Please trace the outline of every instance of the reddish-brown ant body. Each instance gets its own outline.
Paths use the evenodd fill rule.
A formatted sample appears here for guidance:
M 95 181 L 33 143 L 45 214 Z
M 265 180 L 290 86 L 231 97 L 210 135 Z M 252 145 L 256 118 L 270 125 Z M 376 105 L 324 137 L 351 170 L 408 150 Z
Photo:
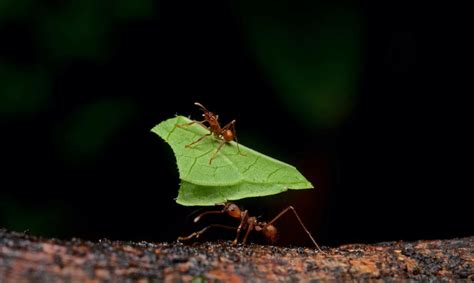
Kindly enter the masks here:
M 307 229 L 293 207 L 290 206 L 283 210 L 269 222 L 264 222 L 258 221 L 256 217 L 250 216 L 248 210 L 241 210 L 236 204 L 228 202 L 224 206 L 222 210 L 210 211 L 203 212 L 193 219 L 196 224 L 204 215 L 211 214 L 223 214 L 225 213 L 234 218 L 240 221 L 240 224 L 236 227 L 218 224 L 212 224 L 186 237 L 178 237 L 179 241 L 192 239 L 193 237 L 198 238 L 210 228 L 222 228 L 232 230 L 236 230 L 236 237 L 232 243 L 232 245 L 236 245 L 238 243 L 241 232 L 245 230 L 245 234 L 242 240 L 242 244 L 245 244 L 250 233 L 250 232 L 254 230 L 262 233 L 265 238 L 271 243 L 276 242 L 277 232 L 277 228 L 272 224 L 289 211 L 293 211 L 300 224 L 318 250 L 321 251 L 321 250 L 309 231 Z
M 231 141 L 236 141 L 238 153 L 244 156 L 244 154 L 240 152 L 238 141 L 236 135 L 235 128 L 235 124 L 236 120 L 233 120 L 227 124 L 222 128 L 218 120 L 219 116 L 215 114 L 206 109 L 203 105 L 198 102 L 193 103 L 202 109 L 203 113 L 204 121 L 193 121 L 187 124 L 175 125 L 178 127 L 188 126 L 192 125 L 196 123 L 200 125 L 210 131 L 209 133 L 201 137 L 195 141 L 190 144 L 186 145 L 186 147 L 190 147 L 195 144 L 199 142 L 212 135 L 216 138 L 221 141 L 217 149 L 209 160 L 209 164 L 211 164 L 224 144 Z M 207 126 L 203 123 L 208 123 L 209 126 Z

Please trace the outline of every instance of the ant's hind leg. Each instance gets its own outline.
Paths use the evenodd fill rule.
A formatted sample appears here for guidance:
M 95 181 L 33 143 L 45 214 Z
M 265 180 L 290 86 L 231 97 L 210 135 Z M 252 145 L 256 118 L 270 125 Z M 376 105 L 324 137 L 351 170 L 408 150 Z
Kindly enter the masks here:
M 208 134 L 207 134 L 203 136 L 197 140 L 193 142 L 192 143 L 185 146 L 186 147 L 188 148 L 197 143 L 210 136 L 212 134 L 210 133 Z
M 243 155 L 241 156 L 246 156 L 246 154 L 245 154 L 240 151 L 239 144 L 237 137 L 235 126 L 235 124 L 236 120 L 233 120 L 224 127 L 224 129 L 228 129 L 227 128 L 231 130 L 234 136 L 235 141 L 237 146 L 238 154 Z
M 217 149 L 212 156 L 209 161 L 209 166 L 215 158 L 216 158 L 217 154 L 221 149 L 224 144 L 226 143 L 225 141 L 221 141 L 221 142 Z
M 177 241 L 184 241 L 192 239 L 193 237 L 198 238 L 205 232 L 209 229 L 214 227 L 215 228 L 221 228 L 225 229 L 234 230 L 238 228 L 230 226 L 218 224 L 213 224 L 204 228 L 199 231 L 193 233 L 188 236 L 184 237 L 178 237 Z
M 238 153 L 239 154 L 243 156 L 246 156 L 246 154 L 245 154 L 240 151 L 239 144 L 237 137 L 235 133 L 235 129 L 234 131 L 234 137 L 236 142 Z

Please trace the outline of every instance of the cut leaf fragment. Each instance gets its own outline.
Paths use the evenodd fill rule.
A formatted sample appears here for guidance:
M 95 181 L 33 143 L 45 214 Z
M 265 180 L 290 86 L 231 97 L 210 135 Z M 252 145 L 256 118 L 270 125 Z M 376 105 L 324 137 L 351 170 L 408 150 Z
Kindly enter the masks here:
M 226 143 L 210 165 L 209 160 L 221 142 L 212 136 L 194 145 L 190 148 L 185 146 L 210 132 L 197 124 L 184 127 L 175 127 L 192 121 L 184 116 L 178 116 L 162 122 L 151 130 L 165 140 L 172 148 L 176 157 L 181 183 L 177 203 L 188 206 L 210 206 L 232 200 L 276 194 L 291 189 L 309 189 L 314 187 L 295 167 L 265 155 L 239 144 L 240 151 L 246 156 L 239 155 L 235 141 Z

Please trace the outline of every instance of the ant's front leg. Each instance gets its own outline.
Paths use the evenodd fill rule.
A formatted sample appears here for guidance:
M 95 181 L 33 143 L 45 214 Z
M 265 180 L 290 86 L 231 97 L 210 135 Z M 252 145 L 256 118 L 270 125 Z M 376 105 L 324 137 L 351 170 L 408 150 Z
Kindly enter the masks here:
M 178 237 L 177 241 L 186 241 L 192 239 L 194 236 L 196 239 L 198 238 L 205 232 L 209 229 L 214 227 L 215 228 L 221 228 L 225 229 L 234 230 L 237 228 L 235 227 L 225 225 L 217 224 L 212 224 L 204 228 L 199 231 L 193 233 L 188 236 L 184 237 Z
M 251 222 L 247 228 L 247 230 L 242 241 L 242 243 L 244 246 L 250 233 L 255 227 L 255 225 L 252 221 L 252 224 Z
M 208 130 L 209 128 L 205 125 L 203 124 L 208 121 L 207 120 L 199 121 L 197 121 L 193 120 L 193 121 L 188 123 L 182 124 L 176 124 L 175 127 L 182 128 L 189 126 L 190 126 L 197 123 L 198 124 L 204 128 Z
M 210 214 L 222 214 L 226 212 L 228 208 L 231 204 L 232 203 L 224 203 L 226 204 L 221 204 L 224 206 L 222 210 L 218 210 L 206 211 L 200 214 L 194 218 L 193 222 L 196 223 L 204 216 Z

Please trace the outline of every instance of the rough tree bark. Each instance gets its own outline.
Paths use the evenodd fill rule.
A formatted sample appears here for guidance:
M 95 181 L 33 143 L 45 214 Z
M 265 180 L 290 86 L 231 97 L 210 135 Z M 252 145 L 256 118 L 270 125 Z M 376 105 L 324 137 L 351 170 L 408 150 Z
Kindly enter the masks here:
M 333 248 L 325 248 L 325 254 L 309 248 L 286 248 L 253 244 L 246 246 L 231 247 L 230 242 L 208 242 L 191 245 L 176 243 L 123 242 L 104 240 L 92 242 L 75 239 L 64 241 L 53 239 L 45 239 L 0 229 L 0 282 L 54 282 L 149 281 L 171 282 L 206 281 L 244 282 L 251 281 L 292 281 L 318 279 L 360 280 L 365 279 L 437 279 L 441 280 L 474 279 L 474 237 L 445 240 L 409 242 L 386 242 L 373 245 L 352 244 Z

